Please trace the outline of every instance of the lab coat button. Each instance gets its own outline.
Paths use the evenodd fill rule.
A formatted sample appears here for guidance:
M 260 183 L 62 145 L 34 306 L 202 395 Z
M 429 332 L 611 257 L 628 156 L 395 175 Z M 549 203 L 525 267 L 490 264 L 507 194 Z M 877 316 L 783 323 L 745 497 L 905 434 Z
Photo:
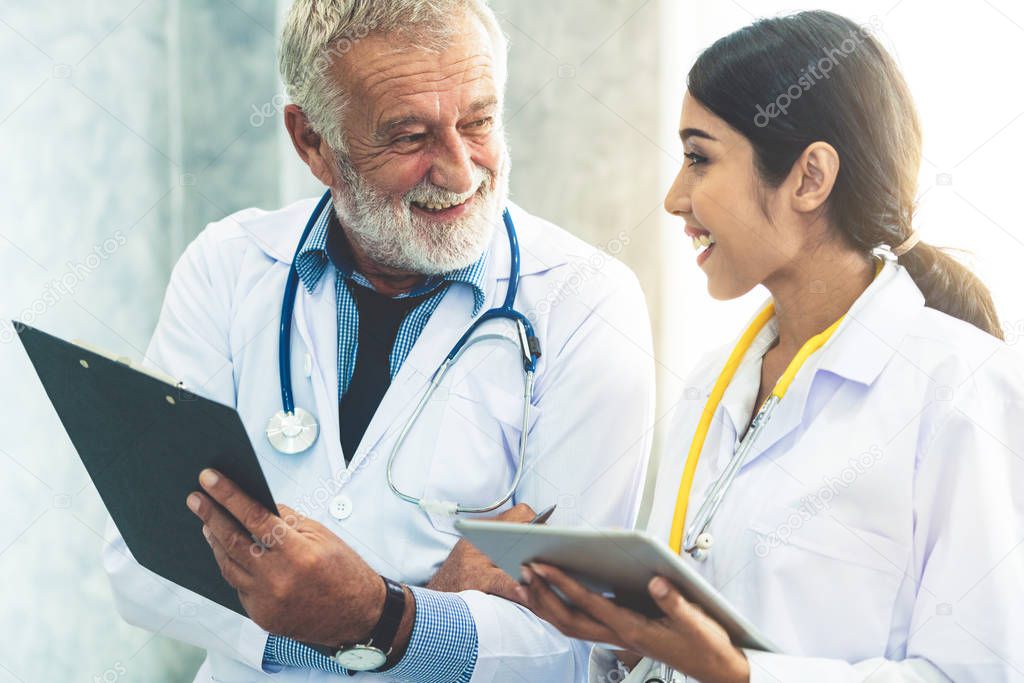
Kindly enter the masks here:
M 343 521 L 351 516 L 353 505 L 351 499 L 345 495 L 338 495 L 331 501 L 330 508 L 331 515 L 338 521 Z

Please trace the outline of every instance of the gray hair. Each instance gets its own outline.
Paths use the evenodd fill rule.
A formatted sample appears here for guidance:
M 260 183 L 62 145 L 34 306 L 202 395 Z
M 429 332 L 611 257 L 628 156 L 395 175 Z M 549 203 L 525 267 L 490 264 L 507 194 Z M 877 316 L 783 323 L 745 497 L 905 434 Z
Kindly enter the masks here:
M 293 0 L 282 31 L 279 67 L 289 98 L 304 111 L 313 129 L 337 152 L 345 154 L 346 146 L 342 128 L 342 118 L 348 102 L 347 94 L 330 72 L 335 61 L 349 51 L 360 40 L 373 33 L 398 35 L 410 41 L 410 47 L 434 51 L 442 50 L 450 44 L 459 28 L 452 19 L 469 14 L 480 19 L 491 37 L 496 61 L 495 75 L 501 99 L 507 79 L 507 40 L 487 0 Z

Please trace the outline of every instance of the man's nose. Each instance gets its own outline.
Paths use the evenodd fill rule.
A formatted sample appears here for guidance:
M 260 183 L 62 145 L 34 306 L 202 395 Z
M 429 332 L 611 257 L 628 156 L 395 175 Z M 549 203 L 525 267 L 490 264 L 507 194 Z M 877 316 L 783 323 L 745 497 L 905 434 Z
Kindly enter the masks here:
M 474 190 L 475 166 L 464 140 L 457 133 L 451 132 L 442 139 L 440 147 L 435 157 L 430 177 L 433 184 L 459 194 L 463 194 Z

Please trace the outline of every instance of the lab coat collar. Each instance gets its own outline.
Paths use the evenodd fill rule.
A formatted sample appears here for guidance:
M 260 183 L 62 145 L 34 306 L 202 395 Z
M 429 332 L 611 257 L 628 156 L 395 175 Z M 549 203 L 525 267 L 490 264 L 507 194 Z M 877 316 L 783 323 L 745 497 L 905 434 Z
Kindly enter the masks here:
M 831 372 L 845 379 L 868 385 L 876 379 L 907 333 L 916 315 L 926 302 L 923 295 L 905 268 L 890 260 L 886 260 L 880 273 L 854 303 L 832 337 L 819 352 L 817 363 L 812 356 L 807 366 Z M 743 362 L 749 362 L 751 353 L 762 355 L 777 331 L 774 316 L 752 345 Z M 749 319 L 743 329 L 747 329 L 757 315 Z M 770 298 L 758 308 L 758 313 L 770 302 Z
M 744 357 L 732 380 L 723 394 L 719 409 L 723 411 L 731 424 L 734 440 L 740 438 L 751 420 L 754 412 L 758 407 L 754 405 L 758 394 L 764 355 L 773 344 L 778 332 L 777 318 L 772 317 L 756 336 Z M 711 387 L 706 393 L 710 395 Z
M 299 278 L 308 293 L 313 294 L 329 263 L 338 270 L 338 275 L 374 291 L 374 285 L 355 269 L 350 244 L 334 212 L 332 205 L 328 204 L 323 209 L 295 260 Z M 461 283 L 472 288 L 474 295 L 474 316 L 480 311 L 486 299 L 487 262 L 490 250 L 486 250 L 475 262 L 463 268 L 427 278 L 423 283 L 411 291 L 397 295 L 395 299 L 421 297 L 434 291 L 445 283 Z
M 290 265 L 303 230 L 319 198 L 309 198 L 298 201 L 279 210 L 240 220 L 241 226 L 267 256 L 286 265 Z M 538 274 L 565 263 L 567 259 L 564 250 L 552 247 L 546 234 L 546 224 L 510 202 L 508 208 L 513 218 L 520 245 L 520 275 Z M 498 274 L 498 280 L 506 280 L 509 271 L 510 257 L 506 232 L 500 216 L 496 223 L 491 243 L 490 270 Z
M 877 278 L 852 306 L 833 338 L 822 350 L 817 368 L 865 385 L 871 385 L 896 352 L 917 316 L 924 307 L 925 298 L 905 268 L 888 259 Z
M 906 270 L 891 260 L 887 260 L 878 276 L 853 305 L 832 337 L 820 351 L 817 360 L 812 356 L 807 362 L 807 372 L 799 372 L 786 395 L 777 407 L 744 468 L 790 434 L 805 419 L 811 390 L 819 373 L 827 372 L 848 381 L 870 386 L 894 356 L 924 305 L 924 297 Z M 815 402 L 819 406 L 828 398 L 821 394 Z M 839 386 L 832 385 L 831 392 Z
M 318 198 L 308 198 L 293 203 L 279 210 L 267 212 L 240 221 L 241 226 L 261 250 L 267 255 L 277 261 L 290 266 L 302 232 L 318 201 Z

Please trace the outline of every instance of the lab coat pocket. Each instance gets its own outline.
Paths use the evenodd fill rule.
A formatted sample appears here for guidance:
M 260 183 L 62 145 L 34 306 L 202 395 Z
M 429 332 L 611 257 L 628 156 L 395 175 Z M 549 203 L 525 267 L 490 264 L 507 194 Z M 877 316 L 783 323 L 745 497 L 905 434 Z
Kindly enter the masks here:
M 496 383 L 482 373 L 473 373 L 451 386 L 441 397 L 444 402 L 439 418 L 440 427 L 436 437 L 424 495 L 427 500 L 477 507 L 489 506 L 506 495 L 514 480 L 523 425 L 524 396 Z M 447 534 L 459 535 L 453 526 L 455 517 L 440 510 L 428 512 L 433 528 Z M 539 409 L 531 404 L 527 427 L 528 433 L 539 417 Z M 506 503 L 496 511 L 462 517 L 493 516 L 510 506 Z
M 757 521 L 749 526 L 755 537 L 754 556 L 746 570 L 754 573 L 743 582 L 747 587 L 749 604 L 758 604 L 762 614 L 788 614 L 795 628 L 788 634 L 772 634 L 786 652 L 852 660 L 883 655 L 888 640 L 896 598 L 910 560 L 910 547 L 879 533 L 861 528 L 850 522 L 826 514 L 812 515 L 786 509 L 778 515 L 767 515 L 761 519 L 781 522 L 773 527 L 769 522 Z M 815 643 L 815 652 L 809 653 L 800 646 L 802 642 Z

